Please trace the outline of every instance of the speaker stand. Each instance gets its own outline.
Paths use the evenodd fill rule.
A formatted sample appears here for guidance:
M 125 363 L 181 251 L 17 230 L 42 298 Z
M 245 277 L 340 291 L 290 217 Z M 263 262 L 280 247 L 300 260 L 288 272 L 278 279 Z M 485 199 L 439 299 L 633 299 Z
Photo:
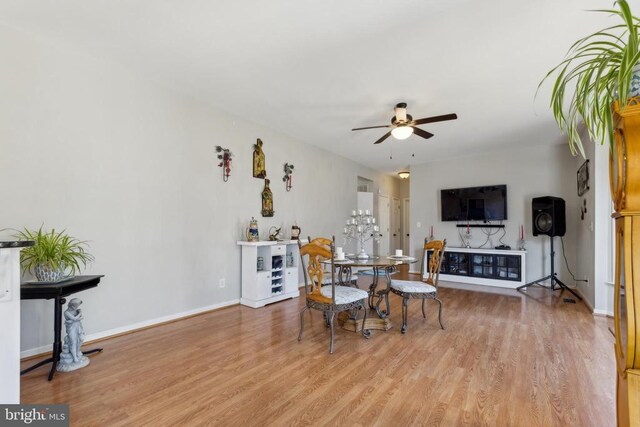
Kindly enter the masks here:
M 525 284 L 516 288 L 518 291 L 529 286 L 536 285 L 547 288 L 539 283 L 550 279 L 550 289 L 553 291 L 559 289 L 568 291 L 581 301 L 582 297 L 580 296 L 570 288 L 565 285 L 559 278 L 558 280 L 557 274 L 554 269 L 555 254 L 554 249 L 554 237 L 550 235 L 550 245 L 551 267 L 550 274 L 544 277 L 531 282 Z M 556 285 L 558 286 L 556 289 Z

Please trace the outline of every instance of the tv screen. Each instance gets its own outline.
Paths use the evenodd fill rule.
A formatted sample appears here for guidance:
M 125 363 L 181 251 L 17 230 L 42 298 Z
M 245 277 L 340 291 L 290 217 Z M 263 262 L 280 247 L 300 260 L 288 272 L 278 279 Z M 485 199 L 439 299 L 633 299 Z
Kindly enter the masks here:
M 441 213 L 442 221 L 469 221 L 473 220 L 484 221 L 498 221 L 507 219 L 507 189 L 506 185 L 497 185 L 493 186 L 488 186 L 441 190 Z

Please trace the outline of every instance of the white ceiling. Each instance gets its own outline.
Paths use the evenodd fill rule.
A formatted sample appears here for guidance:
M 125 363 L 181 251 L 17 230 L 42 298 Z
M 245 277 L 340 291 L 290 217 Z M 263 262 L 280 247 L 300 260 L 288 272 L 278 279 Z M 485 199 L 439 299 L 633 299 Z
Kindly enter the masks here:
M 439 159 L 472 155 L 483 150 L 535 144 L 554 144 L 563 141 L 547 107 L 548 88 L 533 102 L 537 85 L 548 69 L 559 62 L 575 39 L 609 24 L 605 16 L 583 10 L 612 7 L 613 1 L 575 0 L 370 0 L 309 0 L 229 1 L 201 0 L 0 0 L 0 22 L 97 55 L 112 59 L 219 108 L 385 172 Z M 352 132 L 350 128 L 387 124 L 393 115 L 393 106 L 398 102 L 408 102 L 408 113 L 417 118 L 456 112 L 459 120 L 420 126 L 436 135 L 427 141 L 414 135 L 402 142 L 389 138 L 384 144 L 372 145 L 386 130 L 380 129 Z

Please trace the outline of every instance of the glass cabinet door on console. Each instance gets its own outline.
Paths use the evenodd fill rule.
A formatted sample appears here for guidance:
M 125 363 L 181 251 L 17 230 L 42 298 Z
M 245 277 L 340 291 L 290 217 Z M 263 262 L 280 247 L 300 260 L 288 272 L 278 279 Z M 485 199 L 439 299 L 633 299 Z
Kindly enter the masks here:
M 469 275 L 469 259 L 468 254 L 464 253 L 451 252 L 447 253 L 445 251 L 445 256 L 441 268 L 441 272 L 445 274 L 460 275 Z
M 496 255 L 496 268 L 497 278 L 505 280 L 512 280 L 519 281 L 521 278 L 520 257 L 511 255 Z
M 494 259 L 492 255 L 477 255 L 475 254 L 471 256 L 472 258 L 472 275 L 480 277 L 494 277 L 493 264 Z

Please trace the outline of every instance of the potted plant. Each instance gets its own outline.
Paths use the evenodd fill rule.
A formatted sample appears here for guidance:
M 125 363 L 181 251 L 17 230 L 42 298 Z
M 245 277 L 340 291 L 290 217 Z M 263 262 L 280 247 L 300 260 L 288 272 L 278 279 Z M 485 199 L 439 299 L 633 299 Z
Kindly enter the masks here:
M 93 256 L 86 251 L 87 243 L 68 235 L 65 231 L 57 232 L 53 229 L 49 232 L 45 232 L 42 226 L 37 230 L 30 230 L 26 228 L 16 231 L 15 237 L 20 240 L 31 240 L 35 242 L 34 246 L 24 248 L 20 253 L 23 271 L 28 271 L 36 277 L 38 281 L 47 282 L 57 282 L 80 271 L 80 266 L 86 267 L 87 263 L 94 260 Z
M 584 152 L 578 126 L 584 121 L 590 137 L 595 141 L 602 143 L 606 135 L 612 143 L 614 130 L 612 115 L 612 104 L 618 101 L 621 109 L 625 108 L 628 99 L 640 95 L 640 75 L 634 73 L 639 69 L 640 51 L 639 20 L 632 13 L 626 0 L 619 0 L 615 2 L 619 9 L 595 11 L 610 14 L 619 18 L 621 22 L 580 39 L 571 46 L 565 59 L 547 73 L 538 88 L 550 77 L 555 76 L 550 104 L 556 121 L 561 130 L 567 133 L 571 151 L 575 155 L 578 150 L 584 156 Z

